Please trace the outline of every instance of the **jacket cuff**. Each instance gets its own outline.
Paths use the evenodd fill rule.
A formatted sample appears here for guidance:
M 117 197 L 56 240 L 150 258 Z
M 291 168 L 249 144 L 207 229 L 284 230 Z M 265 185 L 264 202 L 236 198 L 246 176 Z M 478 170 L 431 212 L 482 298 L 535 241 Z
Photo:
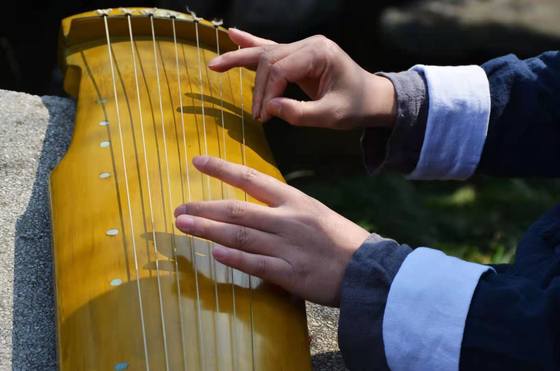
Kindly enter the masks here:
M 480 160 L 487 133 L 491 106 L 489 82 L 484 70 L 478 66 L 445 67 L 417 65 L 411 69 L 422 74 L 426 80 L 429 98 L 427 126 L 418 164 L 408 178 L 417 180 L 444 179 L 455 179 L 462 180 L 471 176 L 475 171 Z
M 395 89 L 397 100 L 397 117 L 394 129 L 372 127 L 364 129 L 362 140 L 362 149 L 365 165 L 369 174 L 374 174 L 384 171 L 393 171 L 407 174 L 413 171 L 417 164 L 419 159 L 426 128 L 427 114 L 427 96 L 425 83 L 422 76 L 413 70 L 397 73 L 377 73 L 391 81 Z
M 409 370 L 441 370 L 451 371 L 459 369 L 460 353 L 466 319 L 475 289 L 482 274 L 492 269 L 487 266 L 471 263 L 452 257 L 447 256 L 440 251 L 426 248 L 416 248 L 406 259 L 395 277 L 388 294 L 383 323 L 383 335 L 387 364 L 392 371 Z
M 376 235 L 371 235 L 354 254 L 346 270 L 341 290 L 341 297 L 338 335 L 340 348 L 347 367 L 352 370 L 371 370 L 374 364 L 376 370 L 389 370 L 386 360 L 382 336 L 382 329 L 383 315 L 390 285 L 405 258 L 413 250 L 405 245 L 400 245 L 395 241 L 382 238 Z

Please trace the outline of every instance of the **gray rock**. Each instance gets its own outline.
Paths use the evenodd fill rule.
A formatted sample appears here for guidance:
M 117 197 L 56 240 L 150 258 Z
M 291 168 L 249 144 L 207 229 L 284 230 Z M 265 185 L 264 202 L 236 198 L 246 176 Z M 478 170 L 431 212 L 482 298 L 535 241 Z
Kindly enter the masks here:
M 314 370 L 334 370 L 332 371 L 346 370 L 343 360 L 338 347 L 337 337 L 337 333 L 339 312 L 338 308 L 331 308 L 313 304 L 308 302 L 306 306 L 307 312 L 308 327 L 311 339 L 311 350 L 313 366 Z
M 503 54 L 513 52 L 523 55 L 534 55 L 545 50 L 557 49 L 560 41 L 560 3 L 556 0 L 420 0 L 406 6 L 389 8 L 381 16 L 381 30 L 386 43 L 396 48 L 420 57 L 424 56 L 460 59 L 473 54 L 486 56 Z
M 55 333 L 55 320 L 49 209 L 48 204 L 48 175 L 65 152 L 71 136 L 74 108 L 71 100 L 53 97 L 40 97 L 0 90 L 0 170 L 2 181 L 0 188 L 0 332 L 0 370 L 56 370 Z
M 69 99 L 53 97 L 40 97 L 0 90 L 0 174 L 2 181 L 0 188 L 0 370 L 56 370 L 56 338 L 49 206 L 48 201 L 48 175 L 65 153 L 71 138 L 74 114 L 74 102 Z M 344 370 L 339 354 L 336 340 L 337 310 L 309 304 L 307 308 L 314 366 L 318 370 Z

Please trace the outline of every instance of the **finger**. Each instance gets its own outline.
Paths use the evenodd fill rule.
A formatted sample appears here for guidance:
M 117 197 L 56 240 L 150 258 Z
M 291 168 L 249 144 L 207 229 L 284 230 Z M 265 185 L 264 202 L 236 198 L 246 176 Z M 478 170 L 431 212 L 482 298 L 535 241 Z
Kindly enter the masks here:
M 262 121 L 263 108 L 264 96 L 267 91 L 267 86 L 270 76 L 271 68 L 280 61 L 286 58 L 290 55 L 301 49 L 303 41 L 301 41 L 286 45 L 278 45 L 277 47 L 265 49 L 260 56 L 256 74 L 255 83 L 253 91 L 253 109 L 252 113 L 254 118 Z M 279 94 L 283 93 L 283 90 L 282 90 Z
M 218 72 L 224 72 L 236 67 L 245 67 L 254 70 L 257 68 L 260 56 L 263 52 L 265 47 L 249 47 L 251 48 L 241 49 L 225 53 L 220 56 L 216 57 L 209 61 L 208 66 L 211 70 Z
M 262 87 L 263 93 L 262 104 L 265 105 L 273 98 L 282 96 L 289 82 L 290 83 L 296 83 L 310 77 L 318 77 L 323 69 L 321 62 L 311 50 L 307 48 L 301 48 L 294 52 L 287 55 L 281 59 L 270 61 L 272 62 L 269 66 L 268 78 L 264 87 Z M 266 109 L 261 111 L 260 118 L 263 122 L 269 120 L 271 116 Z
M 261 46 L 249 47 L 225 53 L 209 61 L 208 66 L 211 70 L 218 72 L 224 72 L 232 68 L 239 67 L 245 67 L 255 71 L 262 55 L 269 50 L 275 50 L 279 47 L 289 53 L 301 47 L 305 40 L 302 40 L 294 43 L 284 45 L 274 44 Z
M 179 206 L 175 211 L 175 217 L 184 214 L 201 217 L 213 220 L 252 228 L 267 232 L 274 233 L 278 222 L 279 216 L 276 209 L 247 202 L 235 200 L 219 200 L 215 201 L 193 202 Z
M 245 31 L 240 30 L 235 28 L 230 28 L 228 31 L 228 35 L 233 42 L 242 48 L 261 46 L 272 45 L 277 44 L 274 41 L 258 37 L 251 34 Z
M 284 203 L 294 195 L 294 189 L 286 184 L 277 180 L 272 177 L 245 166 L 240 165 L 229 162 L 214 157 L 202 156 L 193 158 L 193 163 L 198 170 L 202 172 L 243 190 L 256 199 L 270 206 L 278 206 Z
M 217 261 L 223 264 L 246 273 L 283 287 L 288 288 L 291 277 L 293 277 L 291 265 L 284 260 L 279 258 L 265 256 L 253 254 L 237 250 L 222 246 L 214 246 L 212 254 Z
M 334 103 L 329 103 L 329 100 L 325 97 L 317 101 L 299 101 L 282 97 L 278 97 L 268 101 L 265 108 L 268 114 L 279 118 L 293 125 L 298 126 L 330 127 L 336 119 L 336 114 L 332 108 Z
M 187 215 L 182 214 L 176 218 L 176 225 L 178 229 L 187 234 L 212 241 L 217 243 L 223 245 L 240 250 L 270 256 L 282 251 L 272 248 L 279 243 L 278 239 L 275 235 L 247 227 L 220 222 L 195 216 Z

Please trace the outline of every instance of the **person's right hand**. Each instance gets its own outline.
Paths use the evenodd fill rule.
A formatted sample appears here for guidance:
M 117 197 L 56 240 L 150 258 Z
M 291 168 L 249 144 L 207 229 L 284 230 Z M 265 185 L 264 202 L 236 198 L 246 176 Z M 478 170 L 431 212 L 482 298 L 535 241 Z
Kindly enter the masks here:
M 394 87 L 388 79 L 369 73 L 353 61 L 337 44 L 323 36 L 315 36 L 289 44 L 279 44 L 236 29 L 229 29 L 229 37 L 242 49 L 223 54 L 210 61 L 208 68 L 218 72 L 223 72 L 235 67 L 246 67 L 257 71 L 253 99 L 253 117 L 264 122 L 275 116 L 295 125 L 343 129 L 371 126 L 392 126 L 395 120 L 396 102 Z M 312 100 L 302 102 L 282 97 L 288 83 L 296 83 Z

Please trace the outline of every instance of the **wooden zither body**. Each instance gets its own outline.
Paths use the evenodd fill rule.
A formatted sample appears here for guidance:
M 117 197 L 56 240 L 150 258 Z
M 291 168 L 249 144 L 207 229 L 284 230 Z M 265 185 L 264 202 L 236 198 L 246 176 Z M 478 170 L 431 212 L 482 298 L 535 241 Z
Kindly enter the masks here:
M 277 288 L 258 279 L 225 267 L 211 259 L 212 242 L 183 235 L 174 226 L 173 209 L 181 203 L 197 200 L 237 199 L 253 201 L 242 191 L 200 174 L 190 163 L 194 155 L 207 154 L 250 166 L 280 179 L 261 128 L 246 111 L 250 106 L 254 74 L 249 70 L 234 69 L 224 74 L 213 73 L 206 68 L 208 61 L 217 54 L 236 48 L 218 25 L 181 13 L 136 8 L 85 13 L 63 20 L 60 56 L 65 72 L 65 89 L 78 99 L 75 126 L 71 147 L 50 178 L 55 267 L 59 364 L 60 370 L 309 370 L 310 366 L 307 330 L 303 304 Z

